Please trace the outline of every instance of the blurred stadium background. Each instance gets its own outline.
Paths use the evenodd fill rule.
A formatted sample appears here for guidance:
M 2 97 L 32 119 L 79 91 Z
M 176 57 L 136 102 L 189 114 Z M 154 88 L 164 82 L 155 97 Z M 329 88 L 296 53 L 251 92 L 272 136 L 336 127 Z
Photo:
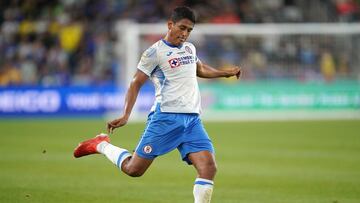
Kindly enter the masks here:
M 217 118 L 250 119 L 248 111 L 253 112 L 253 119 L 268 118 L 269 113 L 273 119 L 274 114 L 283 119 L 294 117 L 315 118 L 359 118 L 360 95 L 359 90 L 360 66 L 360 42 L 359 3 L 353 0 L 311 1 L 282 0 L 260 1 L 165 1 L 94 1 L 88 0 L 72 1 L 14 0 L 1 2 L 0 65 L 0 116 L 74 116 L 91 115 L 97 117 L 119 112 L 122 108 L 124 90 L 132 76 L 142 52 L 151 44 L 162 37 L 166 31 L 165 21 L 172 8 L 178 5 L 189 5 L 198 11 L 198 23 L 190 40 L 196 45 L 200 59 L 219 68 L 232 64 L 241 65 L 244 70 L 243 78 L 239 81 L 233 80 L 200 80 L 203 93 L 204 119 Z M 142 118 L 153 102 L 152 87 L 150 83 L 144 87 L 135 111 L 140 113 L 137 118 Z M 230 116 L 221 116 L 224 111 L 238 112 Z
M 202 116 L 215 143 L 220 170 L 218 181 L 219 189 L 214 196 L 215 202 L 359 202 L 360 141 L 358 134 L 360 130 L 360 0 L 192 0 L 152 0 L 1 0 L 0 5 L 0 120 L 1 137 L 0 178 L 4 184 L 0 185 L 0 202 L 191 202 L 193 171 L 180 162 L 176 153 L 159 160 L 141 181 L 128 178 L 113 169 L 100 158 L 92 157 L 76 162 L 71 157 L 72 150 L 79 141 L 104 130 L 105 121 L 119 115 L 123 106 L 124 94 L 142 52 L 166 33 L 166 20 L 173 8 L 179 5 L 186 5 L 195 9 L 199 20 L 189 40 L 195 44 L 200 60 L 220 68 L 233 64 L 242 66 L 244 73 L 241 80 L 229 79 L 203 80 L 199 78 L 204 112 Z M 153 102 L 153 88 L 150 82 L 142 88 L 131 121 L 143 121 Z M 121 143 L 131 150 L 136 143 L 144 124 L 134 123 L 119 131 L 120 136 L 113 137 L 115 144 Z M 184 175 L 179 179 L 178 174 L 165 174 L 164 170 L 179 172 Z M 151 188 L 156 180 L 161 191 Z M 178 185 L 170 184 L 167 179 L 177 180 Z M 94 188 L 103 195 L 91 192 Z M 128 183 L 128 189 L 119 183 Z M 104 173 L 93 178 L 96 172 Z M 290 122 L 286 120 L 303 120 Z

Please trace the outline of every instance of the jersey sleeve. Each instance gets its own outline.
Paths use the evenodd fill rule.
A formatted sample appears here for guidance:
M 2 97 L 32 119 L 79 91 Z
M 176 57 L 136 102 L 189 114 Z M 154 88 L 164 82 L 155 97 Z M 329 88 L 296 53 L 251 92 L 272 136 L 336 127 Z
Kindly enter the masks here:
M 143 53 L 141 58 L 138 64 L 137 68 L 143 72 L 147 75 L 150 76 L 152 72 L 156 67 L 158 65 L 157 56 L 157 52 L 156 48 L 152 47 L 150 47 Z
M 193 55 L 195 59 L 195 63 L 199 62 L 200 60 L 197 55 L 197 51 L 195 46 L 191 43 L 190 44 L 191 50 L 193 53 Z
M 197 55 L 195 55 L 195 63 L 198 63 L 200 61 L 201 62 L 199 58 L 198 59 Z

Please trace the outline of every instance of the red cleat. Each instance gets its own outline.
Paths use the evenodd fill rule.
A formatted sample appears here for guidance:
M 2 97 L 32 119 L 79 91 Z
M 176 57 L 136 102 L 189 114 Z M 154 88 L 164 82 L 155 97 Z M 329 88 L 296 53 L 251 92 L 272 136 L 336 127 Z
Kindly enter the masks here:
M 99 134 L 101 135 L 98 135 L 94 138 L 82 142 L 75 148 L 74 153 L 74 157 L 77 158 L 88 155 L 92 154 L 96 154 L 100 152 L 97 151 L 97 145 L 103 141 L 110 142 L 110 139 L 108 135 L 104 134 Z

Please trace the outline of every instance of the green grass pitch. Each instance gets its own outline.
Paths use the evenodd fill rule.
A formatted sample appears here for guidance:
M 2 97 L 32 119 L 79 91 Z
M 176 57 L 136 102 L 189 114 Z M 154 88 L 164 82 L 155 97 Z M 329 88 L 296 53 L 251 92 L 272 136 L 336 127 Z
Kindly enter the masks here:
M 244 202 L 254 203 L 360 203 L 360 120 L 347 121 L 297 121 L 257 122 L 236 122 L 226 123 L 214 122 L 204 123 L 215 145 L 218 169 L 212 203 Z M 194 168 L 181 161 L 177 151 L 158 158 L 143 177 L 137 178 L 127 177 L 101 155 L 95 155 L 77 159 L 72 157 L 73 150 L 78 142 L 91 137 L 105 129 L 105 121 L 96 120 L 0 120 L 1 133 L 0 150 L 0 202 L 32 202 L 61 203 L 65 202 L 108 203 L 114 202 L 135 203 L 176 203 L 193 202 L 192 189 L 196 174 Z M 133 150 L 143 130 L 144 124 L 130 124 L 116 131 L 112 137 L 112 143 Z

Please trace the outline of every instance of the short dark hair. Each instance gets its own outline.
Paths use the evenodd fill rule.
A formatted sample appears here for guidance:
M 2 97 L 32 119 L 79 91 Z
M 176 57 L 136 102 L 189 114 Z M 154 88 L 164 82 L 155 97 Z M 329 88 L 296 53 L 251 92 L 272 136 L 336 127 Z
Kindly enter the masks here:
M 196 20 L 194 11 L 190 8 L 185 6 L 180 6 L 182 7 L 176 7 L 173 11 L 171 15 L 170 20 L 174 22 L 174 23 L 178 22 L 178 21 L 183 19 L 187 19 L 191 21 L 195 24 Z

